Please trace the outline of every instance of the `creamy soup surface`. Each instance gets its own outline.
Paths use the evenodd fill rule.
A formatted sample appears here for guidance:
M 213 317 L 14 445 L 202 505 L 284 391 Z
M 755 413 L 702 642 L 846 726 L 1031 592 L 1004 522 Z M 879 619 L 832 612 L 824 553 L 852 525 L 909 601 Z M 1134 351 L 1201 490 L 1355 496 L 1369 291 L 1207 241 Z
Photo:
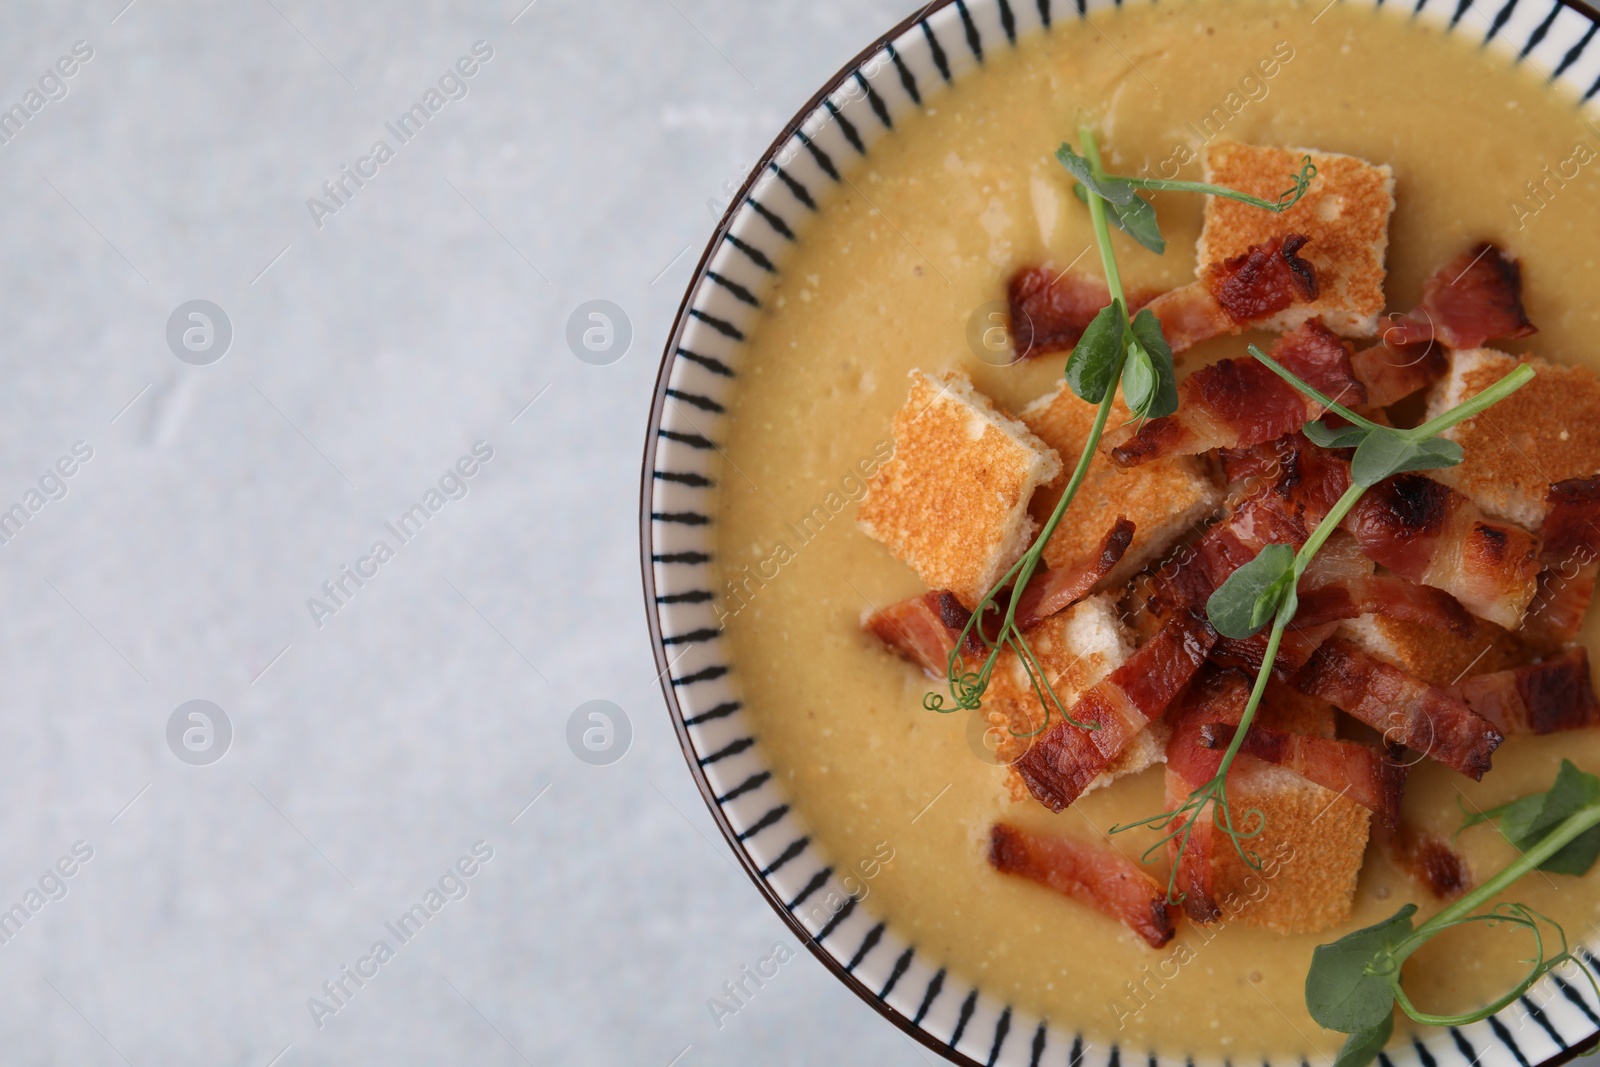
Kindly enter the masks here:
M 719 590 L 745 589 L 721 600 L 738 679 L 762 749 L 820 847 L 840 871 L 856 867 L 867 906 L 927 956 L 998 997 L 1104 1043 L 1200 1058 L 1331 1055 L 1343 1039 L 1309 1019 L 1301 992 L 1312 948 L 1416 901 L 1425 916 L 1440 906 L 1369 848 L 1350 925 L 1314 935 L 1285 936 L 1232 924 L 1215 934 L 1180 920 L 1177 939 L 1159 951 L 1088 907 L 987 867 L 987 831 L 996 819 L 1098 842 L 1105 827 L 1164 809 L 1160 767 L 1087 796 L 1057 817 L 1034 803 L 1010 804 L 999 772 L 973 756 L 964 717 L 923 710 L 931 681 L 860 633 L 862 611 L 923 591 L 916 576 L 855 527 L 853 502 L 824 526 L 799 524 L 833 493 L 859 500 L 858 464 L 888 455 L 892 414 L 905 400 L 908 370 L 959 367 L 1011 411 L 1055 388 L 1063 357 L 998 368 L 976 359 L 966 339 L 973 310 L 1004 297 L 1005 279 L 1020 265 L 1097 268 L 1089 220 L 1052 152 L 1086 120 L 1098 128 L 1109 171 L 1202 178 L 1194 153 L 1208 133 L 1249 143 L 1313 147 L 1392 164 L 1398 184 L 1386 289 L 1391 309 L 1412 307 L 1424 278 L 1474 240 L 1491 239 L 1521 256 L 1535 337 L 1503 347 L 1600 368 L 1599 161 L 1540 203 L 1524 187 L 1600 145 L 1578 108 L 1531 72 L 1403 15 L 1355 4 L 1182 0 L 1099 12 L 986 54 L 987 65 L 900 119 L 808 224 L 764 305 L 722 434 L 727 461 L 718 482 Z M 1482 784 L 1425 761 L 1407 783 L 1405 819 L 1447 836 L 1459 826 L 1458 797 L 1483 807 L 1548 787 L 1561 756 L 1600 772 L 1600 733 L 1507 740 Z M 1510 985 L 1530 947 L 1510 932 L 1474 929 L 1440 939 L 1408 966 L 1407 987 L 1416 1003 L 1437 1011 L 1468 1010 Z M 1198 195 L 1155 194 L 1169 252 L 1160 258 L 1115 235 L 1122 272 L 1130 287 L 1168 288 L 1191 279 L 1203 204 Z M 1561 922 L 1572 938 L 1592 938 L 1600 909 L 1600 873 L 1580 878 L 1532 875 L 1509 894 Z M 1515 855 L 1491 828 L 1466 833 L 1461 844 L 1481 879 Z M 1248 337 L 1217 340 L 1185 358 L 1185 366 L 1241 352 Z M 1113 843 L 1135 859 L 1154 837 L 1132 831 Z M 1584 634 L 1592 656 L 1600 653 L 1593 619 Z

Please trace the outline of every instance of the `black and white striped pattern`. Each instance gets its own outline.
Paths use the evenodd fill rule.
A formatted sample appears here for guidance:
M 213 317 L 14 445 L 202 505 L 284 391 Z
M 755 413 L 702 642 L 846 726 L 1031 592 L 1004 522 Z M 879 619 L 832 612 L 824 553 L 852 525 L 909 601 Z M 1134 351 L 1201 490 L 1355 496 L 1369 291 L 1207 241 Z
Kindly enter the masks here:
M 1057 1026 L 996 1000 L 917 951 L 850 895 L 803 828 L 764 761 L 740 702 L 736 671 L 724 655 L 714 604 L 710 491 L 724 470 L 718 447 L 728 400 L 737 383 L 743 345 L 774 279 L 809 223 L 880 138 L 893 135 L 896 117 L 928 105 L 947 87 L 1031 33 L 1076 33 L 1083 14 L 1123 0 L 942 0 L 890 33 L 832 80 L 764 159 L 732 207 L 699 265 L 663 360 L 646 451 L 643 496 L 644 572 L 664 690 L 703 793 L 748 870 L 777 908 L 835 972 L 868 1001 L 920 1040 L 960 1064 L 1114 1067 L 1140 1060 L 1154 1067 L 1194 1067 L 1193 1059 L 1095 1043 L 1061 1020 Z M 1587 101 L 1600 94 L 1600 50 L 1594 18 L 1558 0 L 1335 0 L 1341 2 L 1410 6 L 1415 17 L 1493 48 L 1509 62 L 1528 65 Z M 1392 1047 L 1380 1060 L 1384 1067 L 1532 1067 L 1600 1033 L 1600 1004 L 1587 984 L 1550 977 L 1494 1019 Z

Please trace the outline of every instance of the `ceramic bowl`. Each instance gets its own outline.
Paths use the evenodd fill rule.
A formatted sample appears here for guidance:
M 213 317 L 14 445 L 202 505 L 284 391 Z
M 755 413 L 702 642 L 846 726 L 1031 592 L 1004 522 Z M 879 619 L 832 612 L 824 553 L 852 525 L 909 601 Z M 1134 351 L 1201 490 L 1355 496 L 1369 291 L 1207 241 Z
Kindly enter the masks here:
M 958 1064 L 1186 1067 L 1146 1049 L 1092 1043 L 1067 1019 L 1040 1020 L 949 970 L 898 935 L 891 922 L 851 896 L 805 828 L 767 764 L 741 700 L 738 671 L 721 638 L 713 603 L 714 534 L 711 495 L 720 467 L 718 441 L 729 398 L 738 387 L 744 341 L 762 314 L 762 299 L 815 214 L 828 210 L 830 193 L 905 116 L 930 105 L 957 80 L 983 76 L 984 59 L 1033 34 L 1089 32 L 1083 14 L 1111 4 L 1104 0 L 938 0 L 876 39 L 825 84 L 779 133 L 727 210 L 698 262 L 662 358 L 644 454 L 641 511 L 642 566 L 649 625 L 666 700 L 692 773 L 715 820 L 755 886 L 799 938 L 842 982 L 904 1032 Z M 1600 93 L 1600 44 L 1595 13 L 1559 0 L 1404 0 L 1419 18 L 1489 47 L 1508 63 L 1529 64 L 1587 100 Z M 1495 1017 L 1388 1050 L 1381 1067 L 1528 1067 L 1567 1059 L 1600 1033 L 1600 1006 L 1589 989 L 1560 982 Z M 1271 1067 L 1305 1067 L 1300 1062 L 1246 1059 Z

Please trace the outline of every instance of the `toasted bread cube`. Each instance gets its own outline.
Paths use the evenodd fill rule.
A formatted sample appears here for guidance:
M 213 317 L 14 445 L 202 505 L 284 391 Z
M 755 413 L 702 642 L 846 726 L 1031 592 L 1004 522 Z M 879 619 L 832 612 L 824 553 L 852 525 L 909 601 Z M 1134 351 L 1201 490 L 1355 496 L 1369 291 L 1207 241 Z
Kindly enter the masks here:
M 1043 552 L 1044 563 L 1053 568 L 1065 568 L 1096 549 L 1119 516 L 1129 519 L 1135 526 L 1132 542 L 1120 561 L 1101 583 L 1102 588 L 1114 587 L 1164 553 L 1178 538 L 1197 529 L 1220 505 L 1222 494 L 1194 457 L 1183 456 L 1156 460 L 1131 468 L 1119 468 L 1103 454 L 1095 456 L 1073 502 L 1069 505 Z M 1019 418 L 1061 457 L 1064 473 L 1034 496 L 1032 516 L 1041 524 L 1049 519 L 1087 442 L 1097 406 L 1078 399 L 1064 381 L 1057 390 L 1038 399 L 1021 411 Z M 1132 417 L 1119 397 L 1114 406 L 1107 426 L 1118 426 Z
M 1228 799 L 1236 828 L 1252 829 L 1255 819 L 1246 820 L 1246 812 L 1260 811 L 1265 820 L 1260 834 L 1242 843 L 1264 862 L 1261 870 L 1253 870 L 1239 855 L 1231 840 L 1219 831 L 1213 833 L 1212 875 L 1214 897 L 1221 909 L 1223 921 L 1285 933 L 1313 933 L 1341 923 L 1350 917 L 1370 827 L 1370 811 L 1350 798 L 1316 784 L 1287 769 L 1241 755 L 1228 777 Z
M 1423 682 L 1445 688 L 1453 686 L 1463 678 L 1510 668 L 1526 662 L 1529 654 L 1514 634 L 1486 620 L 1471 616 L 1473 631 L 1470 636 L 1460 636 L 1431 626 L 1373 615 L 1366 615 L 1341 624 L 1339 634 L 1350 639 L 1356 646 L 1378 659 L 1396 666 Z
M 885 544 L 894 556 L 911 567 L 930 588 L 951 590 L 971 611 L 1026 549 L 1037 528 L 1027 509 L 1036 488 L 1061 474 L 1060 458 L 1023 424 L 998 410 L 961 372 L 948 372 L 937 378 L 914 369 L 909 399 L 893 419 L 894 454 L 872 477 L 858 513 L 858 523 L 867 534 Z
M 1024 635 L 1057 698 L 1069 714 L 1083 694 L 1123 663 L 1133 651 L 1132 635 L 1122 620 L 1113 594 L 1100 594 L 1085 599 L 1048 618 Z M 1052 702 L 1046 705 L 1035 691 L 1020 657 L 1008 648 L 998 659 L 981 707 L 991 730 L 990 739 L 996 760 L 1009 766 L 1025 753 L 1033 737 L 1049 723 L 1060 721 L 1061 711 Z M 1165 737 L 1139 735 L 1090 789 L 1164 759 Z M 1030 795 L 1014 771 L 1009 775 L 1016 800 Z
M 1454 352 L 1449 376 L 1436 385 L 1429 398 L 1429 419 L 1488 388 L 1523 361 L 1534 366 L 1536 378 L 1485 412 L 1452 428 L 1445 435 L 1461 444 L 1465 454 L 1461 465 L 1429 473 L 1433 477 L 1472 498 L 1485 511 L 1537 531 L 1547 515 L 1547 494 L 1550 483 L 1600 473 L 1600 378 L 1587 368 L 1552 363 L 1535 357 L 1515 357 L 1492 349 L 1482 348 Z
M 1297 304 L 1260 324 L 1266 329 L 1285 332 L 1316 316 L 1332 330 L 1348 337 L 1374 337 L 1385 302 L 1383 288 L 1390 216 L 1394 208 L 1394 178 L 1389 165 L 1376 166 L 1351 156 L 1304 149 L 1244 145 L 1236 142 L 1217 142 L 1205 154 L 1205 180 L 1271 201 L 1292 186 L 1291 177 L 1299 172 L 1307 155 L 1318 170 L 1303 198 L 1281 215 L 1227 198 L 1207 197 L 1202 233 L 1197 246 L 1197 271 L 1246 252 L 1252 246 L 1288 232 L 1311 238 L 1300 255 L 1315 266 L 1319 290 L 1316 301 Z
M 1229 775 L 1228 796 L 1235 827 L 1250 829 L 1244 814 L 1253 809 L 1261 811 L 1266 820 L 1261 834 L 1244 843 L 1263 860 L 1263 871 L 1251 870 L 1226 836 L 1215 832 L 1212 847 L 1213 892 L 1225 920 L 1284 933 L 1315 932 L 1349 918 L 1370 827 L 1370 812 L 1352 799 L 1313 783 L 1292 770 L 1241 755 Z M 1262 725 L 1313 737 L 1332 738 L 1335 733 L 1333 705 L 1275 682 L 1270 685 L 1258 714 Z

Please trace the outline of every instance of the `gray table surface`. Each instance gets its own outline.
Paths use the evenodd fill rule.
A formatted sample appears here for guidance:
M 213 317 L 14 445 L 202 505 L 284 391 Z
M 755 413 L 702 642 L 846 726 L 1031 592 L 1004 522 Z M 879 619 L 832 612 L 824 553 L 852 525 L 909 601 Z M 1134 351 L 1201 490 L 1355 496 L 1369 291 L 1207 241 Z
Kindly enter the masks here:
M 737 1015 L 715 1024 L 706 1000 L 790 935 L 732 863 L 688 776 L 653 676 L 636 561 L 638 464 L 658 354 L 723 190 L 837 66 L 909 9 L 903 2 L 646 0 L 362 3 L 12 0 L 0 14 L 0 106 L 42 104 L 0 151 L 0 378 L 0 506 L 43 504 L 0 550 L 0 908 L 51 895 L 0 948 L 0 1060 L 7 1064 L 591 1064 L 922 1063 L 921 1053 L 802 952 Z M 479 440 L 494 452 L 474 478 L 320 627 L 306 605 Z M 621 304 L 636 333 L 626 358 L 603 368 L 579 362 L 563 341 L 568 313 L 593 297 Z M 564 741 L 568 714 L 590 698 L 623 706 L 635 730 L 631 751 L 612 767 L 581 764 Z M 173 710 L 195 698 L 220 706 L 234 732 L 223 759 L 202 767 L 179 761 L 166 737 Z M 168 316 L 192 298 L 218 304 L 234 333 L 221 361 L 191 366 L 168 349 Z M 481 40 L 494 52 L 407 144 L 384 131 Z M 403 946 L 384 930 L 479 842 L 493 854 Z M 306 202 L 385 136 L 399 147 L 337 211 L 315 219 Z M 321 988 L 383 938 L 400 947 L 334 1007 Z M 48 472 L 80 440 L 93 457 L 58 482 Z M 80 40 L 92 56 L 59 81 L 48 74 Z M 93 856 L 62 879 L 46 873 L 77 844 Z

